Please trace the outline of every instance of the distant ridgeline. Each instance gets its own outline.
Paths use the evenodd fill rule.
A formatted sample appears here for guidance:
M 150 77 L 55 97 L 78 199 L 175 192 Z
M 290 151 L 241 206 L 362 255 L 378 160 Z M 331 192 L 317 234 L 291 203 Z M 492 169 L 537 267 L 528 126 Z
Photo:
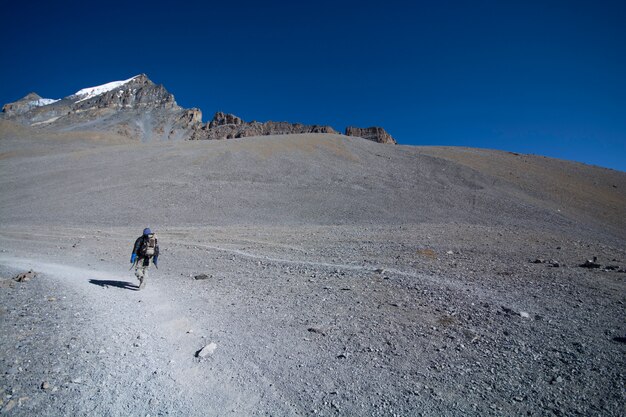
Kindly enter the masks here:
M 174 97 L 161 85 L 154 84 L 144 73 L 123 81 L 117 81 L 94 87 L 82 89 L 71 95 L 59 100 L 42 98 L 34 92 L 15 102 L 4 104 L 0 118 L 41 130 L 58 132 L 69 131 L 85 131 L 108 132 L 143 141 L 164 140 L 186 140 L 227 139 L 254 136 L 308 133 L 338 133 L 331 126 L 315 125 L 307 125 L 285 122 L 246 122 L 234 115 L 217 112 L 211 121 L 206 124 L 202 123 L 202 112 L 198 109 L 185 109 L 177 105 Z M 376 142 L 395 145 L 395 140 L 381 127 L 358 128 L 347 127 L 344 135 L 361 137 Z

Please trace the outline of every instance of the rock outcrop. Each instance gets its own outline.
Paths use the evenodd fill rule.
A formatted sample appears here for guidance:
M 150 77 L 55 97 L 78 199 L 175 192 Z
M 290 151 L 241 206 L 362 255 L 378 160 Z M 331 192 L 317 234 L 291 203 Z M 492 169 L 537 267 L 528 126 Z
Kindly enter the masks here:
M 248 122 L 232 114 L 217 112 L 209 123 L 203 124 L 201 111 L 197 109 L 185 109 L 178 106 L 173 95 L 168 92 L 162 85 L 154 84 L 144 73 L 126 80 L 113 82 L 93 87 L 82 89 L 71 95 L 59 100 L 45 99 L 35 93 L 31 93 L 16 102 L 4 105 L 0 117 L 8 120 L 40 130 L 53 132 L 64 131 L 86 131 L 109 132 L 136 140 L 146 141 L 226 139 L 256 136 L 315 133 L 337 134 L 337 130 L 325 125 L 308 125 L 297 123 L 268 121 L 264 122 Z M 396 143 L 394 139 L 381 128 L 376 127 L 364 129 L 348 127 L 345 135 L 358 136 L 380 143 Z
M 376 142 L 386 144 L 395 144 L 397 143 L 394 138 L 390 135 L 381 127 L 371 127 L 365 128 L 351 127 L 347 127 L 345 131 L 345 136 L 352 136 L 359 137 Z
M 267 121 L 263 123 L 255 121 L 250 122 L 246 122 L 234 115 L 221 112 L 217 112 L 214 116 L 212 120 L 197 131 L 193 139 L 229 139 L 256 136 L 311 133 L 338 133 L 331 126 L 311 125 L 307 125 L 296 123 Z

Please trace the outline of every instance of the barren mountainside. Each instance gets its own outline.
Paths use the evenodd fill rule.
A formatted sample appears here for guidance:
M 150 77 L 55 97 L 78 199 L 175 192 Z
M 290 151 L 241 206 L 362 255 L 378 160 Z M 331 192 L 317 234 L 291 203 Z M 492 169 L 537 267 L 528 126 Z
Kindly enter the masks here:
M 81 89 L 76 93 L 59 100 L 42 98 L 35 93 L 30 93 L 16 102 L 5 104 L 2 109 L 2 117 L 7 120 L 48 132 L 87 131 L 108 132 L 143 142 L 173 140 L 229 139 L 254 136 L 309 133 L 337 133 L 332 127 L 319 125 L 304 125 L 299 123 L 281 122 L 245 122 L 237 116 L 217 112 L 211 121 L 205 124 L 202 121 L 202 112 L 198 109 L 185 109 L 178 106 L 173 96 L 163 86 L 153 83 L 144 73 L 126 80 L 112 82 L 99 86 Z M 363 137 L 377 142 L 394 144 L 395 140 L 380 127 L 371 127 L 356 131 L 351 128 L 346 128 L 346 135 Z

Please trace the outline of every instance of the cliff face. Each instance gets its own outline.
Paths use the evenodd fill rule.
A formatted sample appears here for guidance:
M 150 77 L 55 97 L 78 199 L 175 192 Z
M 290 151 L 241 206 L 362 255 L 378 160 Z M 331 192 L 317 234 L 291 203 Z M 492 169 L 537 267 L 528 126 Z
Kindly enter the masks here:
M 202 112 L 198 109 L 185 109 L 178 106 L 173 95 L 162 86 L 152 82 L 144 73 L 123 81 L 118 81 L 83 89 L 60 100 L 46 99 L 32 92 L 18 101 L 4 105 L 2 109 L 2 118 L 45 131 L 87 131 L 110 132 L 138 141 L 225 139 L 272 135 L 315 133 L 338 133 L 331 126 L 281 122 L 246 122 L 235 115 L 217 112 L 209 123 L 202 124 Z M 348 128 L 345 134 L 360 137 L 382 143 L 396 143 L 382 128 Z
M 337 133 L 331 126 L 307 125 L 297 123 L 279 122 L 268 121 L 263 123 L 254 121 L 250 122 L 246 122 L 234 115 L 217 112 L 211 121 L 195 132 L 194 139 L 230 139 L 257 136 L 310 133 Z

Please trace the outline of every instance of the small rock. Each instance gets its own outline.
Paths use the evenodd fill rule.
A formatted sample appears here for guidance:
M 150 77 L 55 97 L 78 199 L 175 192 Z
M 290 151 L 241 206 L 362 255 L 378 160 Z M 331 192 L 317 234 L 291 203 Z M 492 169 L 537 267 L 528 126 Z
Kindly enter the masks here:
M 213 354 L 217 347 L 217 344 L 212 342 L 204 346 L 203 348 L 196 352 L 196 357 L 204 358 L 205 357 Z
M 31 270 L 27 272 L 21 273 L 16 275 L 13 279 L 18 282 L 27 282 L 36 277 L 37 275 L 38 274 Z
M 523 318 L 530 318 L 530 317 L 529 313 L 522 311 L 518 313 L 520 314 L 519 315 Z
M 451 255 L 453 255 L 454 252 L 451 250 L 450 250 L 446 252 L 446 254 Z
M 41 389 L 46 390 L 50 389 L 51 387 L 49 383 L 50 382 L 44 381 L 41 385 Z
M 550 382 L 552 384 L 562 383 L 563 381 L 562 377 L 558 376 L 559 377 L 553 378 L 552 379 Z
M 322 336 L 326 336 L 326 330 L 320 327 L 311 327 L 307 329 L 309 332 L 314 333 L 321 334 Z
M 584 263 L 579 265 L 581 267 L 593 269 L 595 268 L 599 268 L 602 266 L 601 265 L 597 263 L 597 258 L 595 255 L 592 260 L 586 260 Z
M 508 314 L 514 314 L 514 313 L 513 309 L 510 308 L 505 306 L 501 306 L 502 311 Z
M 211 275 L 206 274 L 202 273 L 194 276 L 192 277 L 196 280 L 203 280 L 214 277 Z

